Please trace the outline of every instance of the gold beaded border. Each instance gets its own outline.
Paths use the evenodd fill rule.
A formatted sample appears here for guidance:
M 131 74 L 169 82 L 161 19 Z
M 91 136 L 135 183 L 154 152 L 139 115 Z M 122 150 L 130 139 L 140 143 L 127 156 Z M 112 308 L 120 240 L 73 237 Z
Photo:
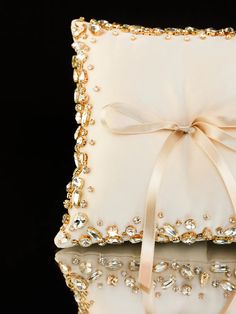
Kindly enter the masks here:
M 130 33 L 134 35 L 140 35 L 157 36 L 166 35 L 166 39 L 170 39 L 172 35 L 173 36 L 187 36 L 186 39 L 187 41 L 188 36 L 198 36 L 202 39 L 206 39 L 208 37 L 223 37 L 226 39 L 230 39 L 236 36 L 236 31 L 232 27 L 228 27 L 219 29 L 210 28 L 200 29 L 192 27 L 180 28 L 169 28 L 171 27 L 166 28 L 152 27 L 154 28 L 135 25 L 124 24 L 120 24 L 115 22 L 111 23 L 106 20 L 101 20 L 91 19 L 89 23 L 91 31 L 95 31 L 92 33 L 96 34 L 96 26 L 99 26 L 103 30 L 112 31 L 116 31 L 118 30 L 122 32 Z M 83 22 L 86 20 L 82 17 L 77 21 Z

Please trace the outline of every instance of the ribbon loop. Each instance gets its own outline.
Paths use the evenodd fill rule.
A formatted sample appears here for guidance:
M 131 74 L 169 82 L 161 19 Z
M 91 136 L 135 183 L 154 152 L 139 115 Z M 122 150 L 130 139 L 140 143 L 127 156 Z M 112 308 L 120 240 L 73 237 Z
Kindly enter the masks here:
M 196 143 L 203 151 L 217 170 L 223 182 L 232 204 L 235 216 L 236 214 L 236 181 L 223 158 L 220 154 L 217 147 L 214 142 L 222 144 L 226 148 L 236 152 L 236 137 L 232 136 L 227 130 L 236 130 L 236 120 L 231 117 L 226 117 L 198 116 L 190 125 L 184 126 L 180 125 L 176 122 L 166 121 L 157 117 L 150 117 L 147 112 L 141 112 L 129 106 L 122 103 L 107 104 L 102 110 L 101 124 L 114 134 L 126 135 L 146 134 L 163 131 L 168 131 L 169 133 L 157 157 L 156 161 L 149 183 L 146 201 L 144 220 L 143 235 L 140 264 L 139 277 L 140 286 L 145 292 L 149 292 L 151 288 L 155 240 L 156 210 L 156 203 L 157 193 L 161 183 L 167 159 L 179 140 L 185 135 L 191 136 Z

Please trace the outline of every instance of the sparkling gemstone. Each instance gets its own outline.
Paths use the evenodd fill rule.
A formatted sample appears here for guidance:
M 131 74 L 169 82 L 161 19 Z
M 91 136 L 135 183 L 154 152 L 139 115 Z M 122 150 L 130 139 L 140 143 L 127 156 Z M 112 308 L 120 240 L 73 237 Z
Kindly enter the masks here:
M 187 219 L 184 223 L 186 229 L 188 230 L 192 230 L 196 228 L 196 222 L 192 219 Z
M 233 216 L 229 218 L 229 222 L 233 224 L 235 224 L 236 222 L 236 216 Z
M 118 227 L 116 225 L 112 225 L 107 228 L 107 233 L 109 237 L 113 237 L 118 236 Z
M 80 19 L 78 20 L 77 20 L 73 23 L 72 28 L 72 32 L 74 37 L 78 38 L 79 37 L 86 31 L 87 27 L 88 26 L 84 23 L 81 23 Z
M 134 226 L 130 225 L 126 227 L 125 232 L 130 236 L 134 236 L 136 234 L 137 230 Z
M 180 269 L 180 264 L 176 262 L 172 262 L 171 264 L 171 268 L 174 270 L 176 270 Z
M 78 55 L 73 55 L 72 58 L 72 67 L 75 68 L 81 68 L 81 63 L 77 56 Z
M 135 279 L 133 277 L 129 276 L 125 278 L 125 285 L 128 287 L 132 287 L 130 288 L 134 287 L 135 283 Z
M 100 242 L 102 239 L 102 234 L 95 228 L 90 226 L 87 228 L 87 232 L 90 237 L 91 237 L 94 242 Z
M 76 255 L 72 258 L 72 264 L 74 265 L 78 265 L 80 261 L 79 257 Z
M 94 66 L 91 64 L 90 63 L 87 67 L 87 69 L 91 71 L 92 70 L 94 69 Z
M 206 286 L 209 280 L 210 276 L 210 274 L 206 272 L 201 272 L 200 275 L 199 279 L 200 281 L 200 286 L 202 287 Z
M 73 284 L 76 289 L 76 290 L 80 291 L 84 291 L 88 289 L 88 284 L 87 280 L 86 280 L 83 278 L 79 276 L 73 276 L 71 279 L 72 284 Z
M 212 232 L 209 228 L 205 227 L 202 232 L 203 236 L 206 240 L 212 240 L 213 236 Z
M 231 228 L 227 228 L 224 232 L 225 235 L 229 237 L 233 237 L 236 236 L 236 227 L 229 227 Z
M 219 236 L 223 236 L 224 235 L 223 232 L 223 228 L 221 227 L 217 227 L 216 230 L 217 235 Z
M 154 264 L 153 270 L 154 272 L 159 273 L 163 272 L 169 267 L 169 263 L 162 261 L 160 261 L 160 262 L 155 265 Z
M 194 276 L 194 272 L 191 266 L 189 265 L 183 265 L 180 269 L 180 274 L 186 279 L 192 279 Z
M 86 165 L 84 165 L 82 169 L 82 171 L 85 175 L 86 174 L 90 172 L 90 168 Z
M 194 274 L 199 275 L 200 275 L 200 274 L 202 271 L 201 267 L 196 266 L 195 268 L 194 266 Z
M 172 274 L 168 279 L 162 282 L 161 285 L 162 289 L 166 290 L 167 289 L 171 287 L 175 284 L 176 280 L 176 279 Z
M 92 244 L 92 240 L 90 236 L 86 235 L 82 235 L 79 240 L 79 244 L 83 247 L 88 247 Z
M 101 270 L 97 270 L 95 271 L 89 276 L 88 280 L 90 281 L 94 281 L 98 279 L 98 278 L 102 276 L 103 272 Z
M 81 51 L 86 52 L 90 51 L 89 50 L 89 46 L 88 46 L 84 43 L 80 41 L 77 41 L 72 43 L 72 47 L 77 53 Z
M 140 262 L 140 261 L 136 259 L 132 259 L 134 260 L 129 261 L 128 266 L 129 270 L 132 271 L 137 271 L 139 270 Z
M 163 218 L 164 217 L 164 213 L 162 212 L 158 212 L 157 216 L 159 217 L 157 218 Z
M 87 214 L 83 213 L 78 213 L 75 217 L 73 223 L 73 227 L 75 230 L 78 229 L 83 228 L 87 223 L 89 219 L 88 218 Z
M 142 235 L 140 234 L 135 234 L 134 236 L 130 237 L 129 241 L 132 243 L 138 243 L 142 241 Z
M 89 262 L 82 262 L 79 264 L 79 268 L 82 273 L 86 274 L 90 274 L 92 271 L 92 264 Z
M 133 219 L 133 222 L 136 224 L 140 224 L 141 222 L 141 218 L 139 216 L 135 216 Z
M 171 225 L 166 223 L 166 224 L 163 225 L 164 230 L 166 234 L 170 236 L 175 237 L 177 236 L 177 231 L 175 227 Z
M 68 224 L 70 220 L 70 216 L 68 214 L 64 214 L 62 218 L 62 223 L 64 224 Z
M 75 176 L 72 181 L 73 188 L 74 187 L 76 187 L 78 189 L 82 189 L 84 185 L 84 179 L 81 178 L 77 176 Z
M 218 280 L 214 280 L 213 282 L 212 280 L 212 286 L 215 288 L 219 287 L 219 281 Z
M 211 271 L 215 273 L 227 273 L 229 271 L 229 267 L 225 264 L 221 264 L 220 262 L 216 262 L 212 263 L 212 264 L 210 268 Z
M 93 186 L 88 186 L 87 190 L 89 191 L 87 192 L 93 192 L 94 190 Z
M 87 127 L 88 126 L 91 114 L 90 110 L 84 110 L 83 115 L 82 113 L 81 123 L 83 127 Z
M 107 280 L 107 284 L 111 286 L 117 286 L 118 282 L 118 277 L 114 275 L 108 275 Z
M 89 26 L 89 30 L 90 30 L 92 34 L 97 35 L 101 35 L 103 31 L 100 25 L 96 24 L 90 24 Z
M 176 221 L 176 225 L 178 226 L 182 225 L 182 221 L 178 219 Z
M 183 295 L 190 296 L 192 291 L 192 286 L 185 284 L 181 287 L 181 291 Z
M 86 200 L 83 200 L 80 202 L 80 206 L 83 208 L 87 207 L 88 204 Z
M 197 236 L 195 232 L 185 232 L 187 233 L 183 233 L 181 239 L 183 243 L 188 244 L 194 244 L 192 243 L 196 242 L 196 238 Z
M 233 242 L 234 238 L 232 237 L 216 236 L 215 236 L 213 240 L 214 243 L 219 244 L 231 244 Z
M 72 195 L 72 203 L 74 207 L 79 207 L 79 206 L 81 199 L 82 194 L 81 190 L 75 189 Z
M 79 75 L 78 77 L 78 81 L 81 83 L 86 83 L 88 80 L 88 75 L 86 70 L 82 70 Z
M 105 260 L 103 266 L 104 264 L 105 268 L 110 269 L 108 270 L 113 270 L 113 271 L 121 269 L 123 265 L 123 262 L 118 258 L 109 258 L 111 259 L 107 259 Z
M 220 280 L 220 285 L 223 289 L 224 290 L 228 292 L 232 292 L 232 291 L 236 290 L 236 285 L 231 282 L 227 280 L 222 280 L 221 282 Z

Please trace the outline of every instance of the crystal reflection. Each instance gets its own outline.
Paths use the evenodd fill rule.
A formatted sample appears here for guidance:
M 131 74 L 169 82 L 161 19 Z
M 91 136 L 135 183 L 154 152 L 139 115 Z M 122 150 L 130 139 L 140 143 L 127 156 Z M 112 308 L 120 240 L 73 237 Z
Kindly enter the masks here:
M 153 273 L 153 290 L 151 294 L 154 312 L 158 314 L 199 314 L 200 312 L 210 314 L 236 314 L 236 244 L 225 246 L 220 246 L 204 243 L 199 243 L 190 247 L 180 244 L 172 244 L 156 245 Z M 73 293 L 78 306 L 78 313 L 114 314 L 127 313 L 144 314 L 145 310 L 144 299 L 137 280 L 139 267 L 140 245 L 121 245 L 123 246 L 93 247 L 85 249 L 78 247 L 57 251 L 55 258 L 65 279 L 67 285 Z

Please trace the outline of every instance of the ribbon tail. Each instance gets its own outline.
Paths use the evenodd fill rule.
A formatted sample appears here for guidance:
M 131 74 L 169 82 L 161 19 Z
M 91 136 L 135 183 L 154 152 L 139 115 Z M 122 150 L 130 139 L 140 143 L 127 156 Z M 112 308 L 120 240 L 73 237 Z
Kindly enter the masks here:
M 210 159 L 216 168 L 220 175 L 222 179 L 231 201 L 233 206 L 235 216 L 236 214 L 236 181 L 223 158 L 217 150 L 215 146 L 207 136 L 198 128 L 196 128 L 195 131 L 192 136 L 200 147 L 206 154 Z
M 152 274 L 154 254 L 155 245 L 156 213 L 156 198 L 162 178 L 164 169 L 169 155 L 177 142 L 182 136 L 182 132 L 172 132 L 167 138 L 162 147 L 158 155 L 151 177 L 149 184 L 148 189 L 145 212 L 145 216 L 143 232 L 143 238 L 142 242 L 140 264 L 139 277 L 138 281 L 142 290 L 149 293 L 152 285 Z
M 226 303 L 220 313 L 221 314 L 230 314 L 230 309 L 234 309 L 232 307 L 234 302 L 236 298 L 236 291 L 232 292 L 231 291 L 231 295 L 228 298 Z

